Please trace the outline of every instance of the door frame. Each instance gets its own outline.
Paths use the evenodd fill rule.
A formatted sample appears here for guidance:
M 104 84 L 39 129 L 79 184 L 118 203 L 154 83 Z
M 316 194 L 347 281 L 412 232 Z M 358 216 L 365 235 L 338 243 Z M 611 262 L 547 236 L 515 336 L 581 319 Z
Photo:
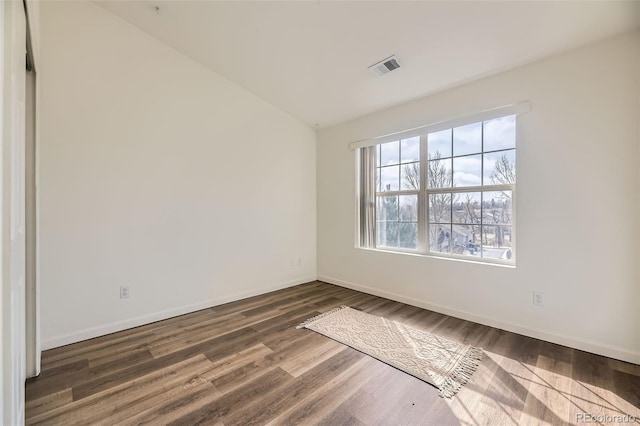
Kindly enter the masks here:
M 25 124 L 26 68 L 25 64 L 27 27 L 25 7 L 22 0 L 8 0 L 1 3 L 3 25 L 1 47 L 2 69 L 2 97 L 1 130 L 2 140 L 0 168 L 1 190 L 0 227 L 1 273 L 2 289 L 1 293 L 2 349 L 2 423 L 14 425 L 23 423 L 25 406 L 24 395 L 24 384 L 26 377 L 25 355 L 26 351 L 26 304 L 25 300 L 26 270 L 25 229 L 26 225 L 25 202 Z

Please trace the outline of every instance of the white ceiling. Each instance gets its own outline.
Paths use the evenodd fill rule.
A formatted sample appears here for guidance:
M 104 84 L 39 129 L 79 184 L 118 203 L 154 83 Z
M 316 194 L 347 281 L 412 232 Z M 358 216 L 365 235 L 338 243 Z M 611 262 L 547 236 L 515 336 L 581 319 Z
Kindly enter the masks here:
M 531 1 L 411 2 L 389 1 L 325 1 L 251 2 L 179 1 L 97 1 L 98 4 L 294 116 L 313 126 L 326 127 L 575 47 L 640 27 L 640 1 Z M 368 66 L 393 54 L 397 55 L 403 67 L 382 77 L 375 77 L 367 71 Z M 157 15 L 154 10 L 155 4 L 161 8 Z

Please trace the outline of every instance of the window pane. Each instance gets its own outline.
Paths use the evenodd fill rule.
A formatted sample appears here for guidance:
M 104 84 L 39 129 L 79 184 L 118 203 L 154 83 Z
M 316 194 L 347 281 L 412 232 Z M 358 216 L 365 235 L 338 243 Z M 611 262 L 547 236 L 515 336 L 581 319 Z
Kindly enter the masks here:
M 481 224 L 481 192 L 470 192 L 468 193 L 459 193 L 453 203 L 453 222 L 459 224 Z
M 412 162 L 420 160 L 420 137 L 412 137 L 414 138 L 405 139 L 401 141 L 401 162 L 404 163 Z
M 399 190 L 399 176 L 400 166 L 389 166 L 385 167 L 382 167 L 379 169 L 380 173 L 381 187 L 381 191 L 395 191 Z
M 516 156 L 515 149 L 487 154 L 484 154 L 484 185 L 512 184 L 516 182 Z
M 405 164 L 401 164 L 401 178 L 400 185 L 402 190 L 420 190 L 420 166 L 418 162 L 413 163 Z
M 488 191 L 483 193 L 482 212 L 482 220 L 484 225 L 499 224 L 511 224 L 512 210 L 511 191 L 500 191 L 490 192 Z
M 377 205 L 376 220 L 381 221 L 398 221 L 398 196 L 382 196 L 377 198 Z
M 429 161 L 427 174 L 428 186 L 430 188 L 450 188 L 452 183 L 451 159 L 447 159 L 445 160 L 437 160 Z
M 442 131 L 428 134 L 427 138 L 428 152 L 428 159 L 437 159 L 442 158 L 451 157 L 452 153 L 452 129 L 448 129 Z
M 429 243 L 430 251 L 434 252 L 445 253 L 450 253 L 451 231 L 451 225 L 429 225 Z
M 469 154 L 482 153 L 482 123 L 474 123 L 469 125 L 458 127 L 453 129 L 453 152 L 454 156 Z
M 465 249 L 462 254 L 465 255 L 480 257 L 482 252 L 481 227 L 478 225 L 460 225 L 469 228 L 469 238 Z
M 429 221 L 432 223 L 451 223 L 451 211 L 452 193 L 445 193 L 443 194 L 431 194 L 429 197 Z
M 483 238 L 483 242 L 482 257 L 489 258 L 508 260 L 512 259 L 512 235 L 510 226 L 482 226 Z
M 418 194 L 414 195 L 403 195 L 399 196 L 399 220 L 406 222 L 416 222 L 418 215 Z
M 393 141 L 395 142 L 386 143 L 380 145 L 381 149 L 381 166 L 397 164 L 399 163 L 399 141 Z
M 398 231 L 399 243 L 399 247 L 411 249 L 417 249 L 417 223 L 399 223 Z
M 453 186 L 458 187 L 479 186 L 483 183 L 481 182 L 482 170 L 482 155 L 475 155 L 471 156 L 459 157 L 453 159 Z
M 464 255 L 473 255 L 480 256 L 481 249 L 480 244 L 481 229 L 480 225 L 468 225 L 452 224 L 451 241 L 451 251 L 453 254 Z
M 516 120 L 516 116 L 508 116 L 486 121 L 484 123 L 484 152 L 488 151 L 515 148 L 516 138 L 516 131 L 515 126 Z
M 398 222 L 377 222 L 377 246 L 388 247 L 398 247 Z

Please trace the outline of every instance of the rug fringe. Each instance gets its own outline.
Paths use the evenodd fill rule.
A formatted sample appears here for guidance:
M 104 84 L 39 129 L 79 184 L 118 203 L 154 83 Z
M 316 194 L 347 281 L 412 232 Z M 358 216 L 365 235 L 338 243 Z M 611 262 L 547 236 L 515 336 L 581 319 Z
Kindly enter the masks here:
M 296 329 L 306 328 L 306 327 L 319 320 L 335 313 L 343 309 L 348 308 L 348 306 L 344 305 L 341 306 L 326 312 L 313 317 L 306 320 L 302 323 L 297 326 L 296 325 Z
M 447 398 L 453 397 L 470 378 L 476 370 L 483 356 L 483 349 L 475 347 L 470 347 L 456 368 L 440 387 L 440 391 L 439 396 Z

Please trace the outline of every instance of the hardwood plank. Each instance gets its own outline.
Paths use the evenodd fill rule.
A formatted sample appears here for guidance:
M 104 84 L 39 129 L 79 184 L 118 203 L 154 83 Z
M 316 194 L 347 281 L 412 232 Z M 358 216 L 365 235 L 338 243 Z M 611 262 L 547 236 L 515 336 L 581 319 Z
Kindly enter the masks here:
M 451 410 L 457 413 L 457 417 L 462 424 L 479 425 L 486 424 L 481 418 L 481 416 L 487 415 L 484 409 L 481 410 L 477 407 L 483 407 L 481 402 L 495 378 L 500 365 L 495 361 L 496 357 L 496 353 L 504 353 L 508 345 L 509 339 L 509 334 L 501 330 L 490 328 L 488 333 L 478 339 L 476 344 L 481 347 L 485 348 L 485 353 L 483 359 L 473 377 L 449 403 Z
M 510 355 L 493 354 L 497 365 L 495 374 L 480 403 L 481 408 L 477 410 L 479 420 L 490 424 L 519 425 L 519 419 L 526 400 L 532 372 L 524 364 L 532 365 L 536 362 L 540 347 L 541 341 L 509 333 L 506 339 L 508 343 L 505 351 Z
M 274 426 L 285 424 L 301 424 L 305 422 L 309 424 L 319 424 L 321 420 L 329 415 L 340 405 L 362 387 L 363 383 L 370 379 L 370 369 L 378 361 L 370 357 L 364 357 L 353 365 L 309 394 L 299 402 L 295 404 L 276 417 L 271 420 L 268 424 Z M 334 391 L 339 388 L 339 392 Z
M 573 424 L 575 417 L 571 420 L 571 413 L 568 396 L 571 391 L 572 349 L 544 342 L 542 346 L 546 349 L 541 351 L 536 364 L 532 369 L 534 376 L 531 383 L 521 418 L 521 421 L 533 424 L 553 424 L 564 425 Z
M 102 413 L 105 419 L 109 419 L 109 413 L 116 407 L 126 401 L 130 402 L 145 399 L 163 393 L 177 384 L 190 380 L 196 371 L 208 368 L 212 364 L 204 355 L 200 354 L 183 360 L 164 368 L 160 368 L 146 375 L 113 386 L 99 393 L 93 394 L 80 400 L 75 400 L 65 405 L 58 406 L 54 409 L 37 414 L 32 414 L 30 410 L 26 418 L 26 424 L 62 424 L 87 423 L 86 419 L 95 417 L 96 412 Z
M 198 323 L 214 314 L 213 309 L 206 309 L 175 317 L 103 336 L 98 337 L 73 344 L 51 349 L 42 353 L 42 360 L 43 368 L 48 368 L 65 361 L 73 360 L 73 356 L 82 358 L 86 357 L 86 353 L 91 353 L 95 356 L 102 352 L 97 352 L 98 349 L 105 349 L 107 353 L 113 353 L 118 347 L 122 346 L 127 347 L 138 346 L 144 343 L 147 339 L 155 337 L 155 333 L 164 329 L 170 329 L 179 332 L 177 329 L 185 324 Z
M 31 399 L 27 399 L 26 404 L 26 409 L 32 417 L 37 416 L 43 413 L 46 413 L 61 407 L 71 404 L 73 401 L 71 387 L 57 392 L 47 394 L 39 398 Z
M 243 365 L 259 361 L 269 355 L 274 354 L 273 350 L 261 343 L 259 343 L 246 349 L 225 357 L 219 359 L 212 363 L 211 368 L 201 374 L 208 382 L 231 372 Z
M 314 338 L 301 339 L 282 346 L 258 359 L 253 359 L 243 363 L 238 363 L 235 368 L 222 374 L 216 375 L 211 380 L 214 385 L 223 393 L 229 392 L 253 380 L 257 377 L 270 371 L 274 368 L 279 366 L 285 361 L 295 357 L 301 353 L 308 353 L 318 347 L 317 342 L 326 342 L 326 338 L 317 334 Z
M 167 424 L 191 412 L 216 399 L 220 394 L 211 383 L 204 380 L 198 380 L 192 377 L 186 385 L 181 383 L 175 387 L 153 397 L 118 407 L 117 411 L 111 412 L 108 418 L 96 423 L 108 426 L 117 423 L 123 425 L 152 424 Z
M 306 351 L 290 357 L 281 363 L 280 367 L 294 377 L 298 377 L 313 368 L 320 363 L 331 358 L 338 353 L 345 349 L 345 346 L 332 340 L 327 340 L 324 344 L 317 346 L 313 352 L 309 351 Z
M 613 382 L 616 392 L 611 394 L 614 399 L 614 405 L 619 411 L 624 412 L 630 415 L 634 414 L 640 414 L 640 392 L 638 391 L 640 380 L 640 375 L 630 374 L 624 371 L 612 370 Z
M 118 371 L 107 376 L 92 380 L 73 387 L 73 391 L 74 401 L 78 400 L 126 382 L 137 379 L 155 370 L 168 367 L 180 360 L 201 354 L 207 349 L 214 346 L 219 351 L 226 349 L 230 352 L 232 351 L 231 347 L 244 341 L 251 340 L 255 335 L 255 331 L 248 329 L 242 329 L 223 336 L 214 338 L 196 345 L 188 347 L 164 357 L 158 359 L 154 359 L 141 364 Z
M 288 380 L 277 392 L 272 391 L 251 403 L 228 415 L 224 421 L 225 425 L 254 425 L 263 424 L 277 416 L 279 412 L 300 401 L 306 394 L 326 381 L 331 379 L 363 358 L 365 355 L 350 348 L 344 348 L 332 357 L 317 365 L 303 374 L 296 380 Z
M 611 369 L 607 358 L 574 349 L 574 363 L 572 371 L 572 378 L 571 399 L 573 403 L 571 410 L 571 416 L 574 421 L 579 414 L 589 414 L 593 416 L 618 416 L 631 415 L 640 419 L 640 408 L 632 404 L 625 398 L 630 394 L 640 395 L 640 380 L 617 382 L 621 388 L 616 388 L 615 375 L 616 371 Z M 610 391 L 613 387 L 617 389 L 615 393 Z
M 313 282 L 207 309 L 44 352 L 41 376 L 26 383 L 26 424 L 228 424 L 434 424 L 441 425 L 544 424 L 563 425 L 575 423 L 579 412 L 594 415 L 634 415 L 640 419 L 640 366 L 590 354 L 325 283 Z M 451 399 L 439 398 L 437 389 L 387 365 L 312 331 L 294 329 L 300 322 L 340 305 L 346 305 L 463 343 L 482 347 L 486 355 L 470 381 Z
M 348 426 L 360 426 L 366 424 L 361 421 L 348 412 L 348 410 L 339 408 L 333 412 L 318 423 L 318 426 L 333 426 L 337 425 Z
M 345 401 L 338 407 L 337 411 L 345 410 L 353 417 L 365 424 L 374 424 L 385 418 L 385 411 L 392 409 L 392 405 L 400 405 L 404 408 L 407 408 L 406 402 L 410 400 L 409 405 L 413 402 L 438 398 L 438 390 L 433 387 L 388 365 L 379 361 L 372 366 L 370 379 L 364 383 L 361 390 Z M 415 424 L 415 417 L 420 414 L 414 414 L 412 423 L 403 415 L 395 420 L 398 424 Z M 421 394 L 417 395 L 413 392 L 404 392 L 409 388 L 414 389 L 417 381 Z
M 152 355 L 147 351 L 140 351 L 132 354 L 95 367 L 90 367 L 78 370 L 68 374 L 60 375 L 47 379 L 40 380 L 37 378 L 27 389 L 29 393 L 29 398 L 38 398 L 48 393 L 54 392 L 68 388 L 72 388 L 88 381 L 99 381 L 108 376 L 116 374 L 126 369 L 136 368 L 138 365 L 153 359 Z
M 45 381 L 49 381 L 55 378 L 59 378 L 62 376 L 70 375 L 83 370 L 89 368 L 89 364 L 88 359 L 85 358 L 73 361 L 54 367 L 43 369 L 39 376 L 29 379 L 32 388 L 39 386 L 36 384 Z
M 214 424 L 220 420 L 224 421 L 224 418 L 230 414 L 255 401 L 261 400 L 264 396 L 277 391 L 289 381 L 292 380 L 291 376 L 279 368 L 274 368 L 256 379 L 226 394 L 212 402 L 203 406 L 199 409 L 177 419 L 168 425 L 197 425 Z
M 214 338 L 222 338 L 244 328 L 248 325 L 252 324 L 253 320 L 245 318 L 240 315 L 207 321 L 207 327 L 188 330 L 184 330 L 184 332 L 173 336 L 168 336 L 158 339 L 158 343 L 154 343 L 150 350 L 154 357 L 159 358 L 181 350 L 187 347 L 196 345 L 200 342 Z

